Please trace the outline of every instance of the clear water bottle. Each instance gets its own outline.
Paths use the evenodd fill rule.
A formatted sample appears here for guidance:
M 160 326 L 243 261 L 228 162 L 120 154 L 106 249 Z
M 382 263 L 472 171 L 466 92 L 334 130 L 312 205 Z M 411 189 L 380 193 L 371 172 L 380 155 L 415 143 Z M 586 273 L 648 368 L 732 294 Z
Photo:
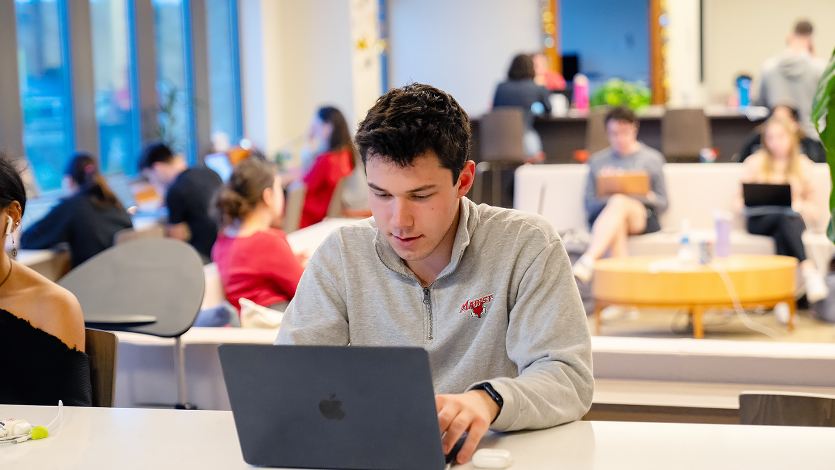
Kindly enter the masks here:
M 689 219 L 683 219 L 681 223 L 680 232 L 680 241 L 678 253 L 678 259 L 682 266 L 688 266 L 696 264 L 696 258 L 694 252 L 693 243 L 690 237 L 690 226 Z

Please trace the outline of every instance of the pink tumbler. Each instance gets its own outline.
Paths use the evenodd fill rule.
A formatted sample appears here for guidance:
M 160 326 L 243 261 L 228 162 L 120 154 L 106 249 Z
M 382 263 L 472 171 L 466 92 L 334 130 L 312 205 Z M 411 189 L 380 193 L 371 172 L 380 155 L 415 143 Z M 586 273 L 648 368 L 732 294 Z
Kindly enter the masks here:
M 574 107 L 579 111 L 587 111 L 589 108 L 589 82 L 587 77 L 582 74 L 576 74 L 573 81 L 573 95 Z

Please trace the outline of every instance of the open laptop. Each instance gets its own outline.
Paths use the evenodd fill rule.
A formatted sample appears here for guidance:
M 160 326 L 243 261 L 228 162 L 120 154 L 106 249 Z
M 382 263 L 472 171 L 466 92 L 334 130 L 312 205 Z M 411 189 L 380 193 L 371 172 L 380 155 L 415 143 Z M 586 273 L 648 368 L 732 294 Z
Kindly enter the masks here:
M 420 348 L 375 347 L 285 346 L 238 344 L 219 345 L 219 356 L 244 459 L 250 465 L 289 468 L 442 470 L 445 465 L 427 351 Z
M 743 186 L 743 197 L 745 206 L 749 207 L 770 206 L 780 206 L 791 207 L 792 203 L 791 188 L 789 184 L 753 184 L 745 183 Z
M 233 167 L 227 154 L 225 153 L 213 153 L 205 156 L 204 161 L 205 165 L 216 172 L 221 178 L 223 182 L 227 182 L 233 171 Z

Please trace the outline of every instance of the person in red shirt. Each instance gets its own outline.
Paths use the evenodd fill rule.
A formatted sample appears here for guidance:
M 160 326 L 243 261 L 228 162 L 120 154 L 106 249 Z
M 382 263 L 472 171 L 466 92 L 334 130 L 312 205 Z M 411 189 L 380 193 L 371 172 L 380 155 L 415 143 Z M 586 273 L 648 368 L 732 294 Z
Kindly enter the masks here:
M 322 221 L 325 217 L 336 187 L 340 180 L 350 175 L 355 166 L 355 153 L 348 127 L 344 116 L 338 109 L 331 107 L 323 107 L 318 110 L 311 125 L 310 138 L 314 142 L 311 148 L 320 148 L 320 152 L 304 175 L 302 181 L 307 187 L 299 228 L 303 228 Z
M 227 300 L 240 311 L 240 299 L 244 298 L 263 306 L 282 311 L 293 297 L 303 271 L 303 257 L 293 253 L 284 233 L 275 227 L 280 225 L 284 204 L 284 198 L 280 180 L 276 178 L 273 166 L 257 157 L 249 157 L 237 165 L 229 179 L 221 188 L 216 196 L 214 205 L 222 227 L 212 250 L 212 260 L 216 263 Z

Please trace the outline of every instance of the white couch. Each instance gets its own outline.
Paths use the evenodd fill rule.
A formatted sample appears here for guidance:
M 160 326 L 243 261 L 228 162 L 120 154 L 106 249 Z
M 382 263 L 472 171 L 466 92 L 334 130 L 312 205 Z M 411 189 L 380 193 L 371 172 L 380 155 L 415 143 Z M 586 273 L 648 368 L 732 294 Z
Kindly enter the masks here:
M 734 205 L 741 186 L 742 164 L 724 163 L 720 164 L 665 164 L 664 173 L 670 208 L 660 216 L 661 232 L 629 238 L 628 247 L 630 255 L 674 255 L 678 249 L 680 225 L 683 219 L 689 219 L 693 241 L 715 240 L 714 224 L 712 212 L 716 210 L 734 212 Z M 589 228 L 584 208 L 583 195 L 588 172 L 588 165 L 555 164 L 551 165 L 523 165 L 515 171 L 514 208 L 543 215 L 561 234 L 571 230 L 588 232 Z M 818 188 L 824 188 L 818 195 L 822 213 L 821 222 L 807 229 L 803 236 L 808 258 L 812 258 L 823 274 L 827 268 L 835 248 L 825 235 L 825 228 L 828 221 L 828 201 L 831 185 L 828 165 L 815 163 L 814 177 Z M 752 235 L 745 230 L 743 217 L 737 216 L 731 238 L 731 249 L 734 254 L 772 254 L 776 251 L 771 237 Z

